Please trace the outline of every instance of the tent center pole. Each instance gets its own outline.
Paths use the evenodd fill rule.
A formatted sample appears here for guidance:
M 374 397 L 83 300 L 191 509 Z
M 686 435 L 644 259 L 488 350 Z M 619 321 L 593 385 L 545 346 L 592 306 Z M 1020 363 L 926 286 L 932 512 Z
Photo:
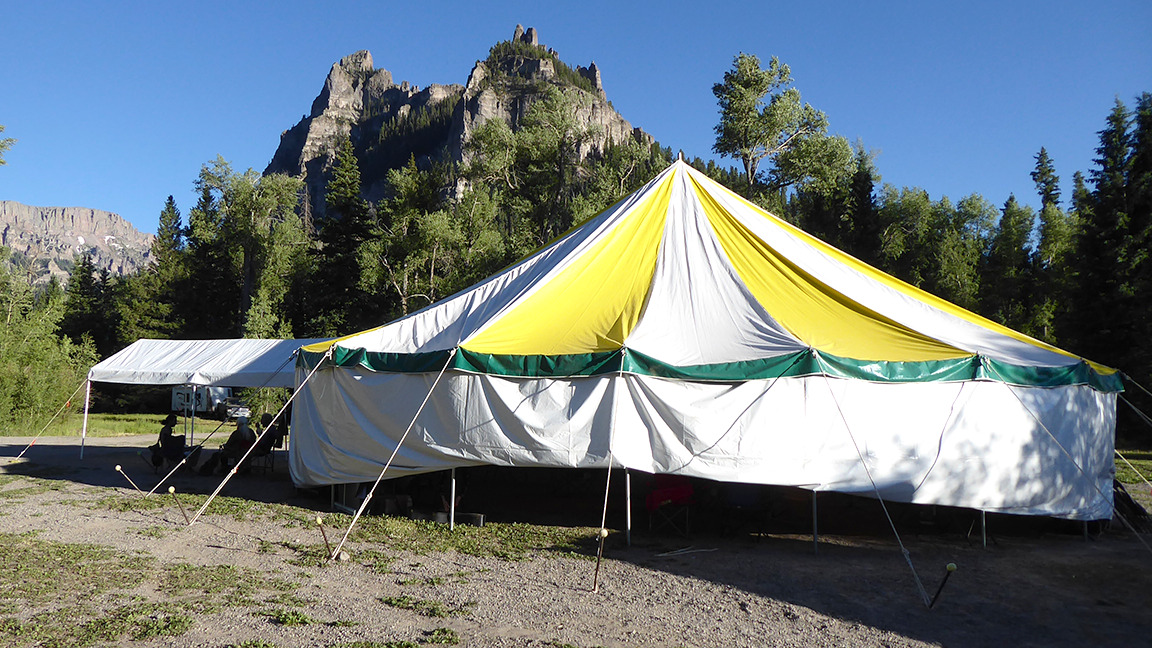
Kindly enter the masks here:
M 631 548 L 632 512 L 630 472 L 628 468 L 625 468 L 625 483 L 626 505 L 626 543 Z
M 456 469 L 452 468 L 450 472 L 450 489 L 449 512 L 449 520 L 450 530 L 454 530 L 455 522 L 456 492 Z
M 818 553 L 818 532 L 817 519 L 818 521 L 817 512 L 817 492 L 814 488 L 812 492 L 812 521 L 813 529 L 812 533 L 813 541 L 813 549 L 814 555 Z

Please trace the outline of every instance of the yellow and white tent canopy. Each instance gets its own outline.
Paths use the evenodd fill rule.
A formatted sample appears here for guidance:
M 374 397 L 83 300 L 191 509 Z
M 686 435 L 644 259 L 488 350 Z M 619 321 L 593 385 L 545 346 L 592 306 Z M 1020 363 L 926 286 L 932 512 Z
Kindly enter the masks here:
M 297 371 L 298 382 L 322 362 L 296 400 L 291 474 L 299 485 L 374 481 L 431 389 L 431 396 L 393 463 L 402 472 L 481 464 L 589 467 L 615 465 L 653 472 L 845 492 L 878 493 L 887 499 L 1091 520 L 1110 516 L 1115 399 L 1120 386 L 1116 372 L 1022 335 L 914 288 L 850 257 L 754 206 L 679 161 L 645 187 L 522 262 L 461 293 L 388 325 L 304 349 Z

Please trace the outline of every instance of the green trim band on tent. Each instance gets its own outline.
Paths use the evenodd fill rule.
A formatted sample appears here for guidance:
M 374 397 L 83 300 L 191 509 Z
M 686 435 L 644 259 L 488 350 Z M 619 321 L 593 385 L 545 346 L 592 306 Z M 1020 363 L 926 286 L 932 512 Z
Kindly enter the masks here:
M 462 348 L 452 360 L 450 368 L 459 371 L 511 377 L 548 378 L 604 375 L 614 373 L 627 373 L 663 378 L 711 382 L 733 382 L 826 374 L 832 377 L 891 383 L 929 382 L 949 382 L 967 380 L 991 380 L 1019 386 L 1048 387 L 1087 385 L 1101 392 L 1122 392 L 1124 387 L 1119 374 L 1104 375 L 1095 371 L 1085 362 L 1063 367 L 1018 366 L 981 356 L 968 356 L 955 359 L 911 362 L 864 361 L 804 350 L 770 358 L 713 364 L 678 366 L 665 363 L 635 351 L 626 349 L 584 354 L 538 355 L 489 354 L 472 352 Z M 403 373 L 438 372 L 449 360 L 450 350 L 415 353 L 372 352 L 336 347 L 332 359 L 337 366 L 359 366 L 375 372 Z M 323 354 L 301 353 L 301 362 L 309 370 Z
M 472 352 L 461 348 L 455 359 L 453 368 L 468 372 L 521 377 L 553 377 L 602 375 L 621 371 L 624 349 L 583 354 L 535 355 L 489 354 Z

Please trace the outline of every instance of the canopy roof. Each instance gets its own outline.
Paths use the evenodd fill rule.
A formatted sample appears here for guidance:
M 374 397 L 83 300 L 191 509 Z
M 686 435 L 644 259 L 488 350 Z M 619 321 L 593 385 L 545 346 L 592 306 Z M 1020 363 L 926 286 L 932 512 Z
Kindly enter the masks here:
M 555 377 L 619 372 L 720 381 L 821 373 L 886 382 L 992 379 L 1032 386 L 1087 384 L 1107 392 L 1122 389 L 1116 372 L 999 325 L 872 268 L 753 205 L 679 160 L 640 190 L 526 260 L 472 288 L 394 323 L 305 349 L 316 354 L 334 344 L 333 359 L 338 365 L 356 364 L 375 371 L 418 371 L 442 367 L 454 348 L 451 369 L 520 377 Z
M 165 340 L 141 339 L 91 368 L 88 380 L 95 382 L 160 385 L 213 385 L 237 387 L 294 387 L 293 355 L 301 346 L 322 342 L 322 339 L 279 340 L 273 339 Z

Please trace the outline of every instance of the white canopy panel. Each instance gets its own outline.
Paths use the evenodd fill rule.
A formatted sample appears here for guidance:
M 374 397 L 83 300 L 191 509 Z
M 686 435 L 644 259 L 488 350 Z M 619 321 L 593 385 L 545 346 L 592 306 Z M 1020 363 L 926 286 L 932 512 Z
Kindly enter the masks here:
M 320 339 L 251 339 L 173 340 L 141 339 L 94 366 L 88 373 L 89 381 L 130 384 L 167 385 L 212 385 L 238 387 L 295 387 L 293 355 L 302 346 L 324 341 Z

